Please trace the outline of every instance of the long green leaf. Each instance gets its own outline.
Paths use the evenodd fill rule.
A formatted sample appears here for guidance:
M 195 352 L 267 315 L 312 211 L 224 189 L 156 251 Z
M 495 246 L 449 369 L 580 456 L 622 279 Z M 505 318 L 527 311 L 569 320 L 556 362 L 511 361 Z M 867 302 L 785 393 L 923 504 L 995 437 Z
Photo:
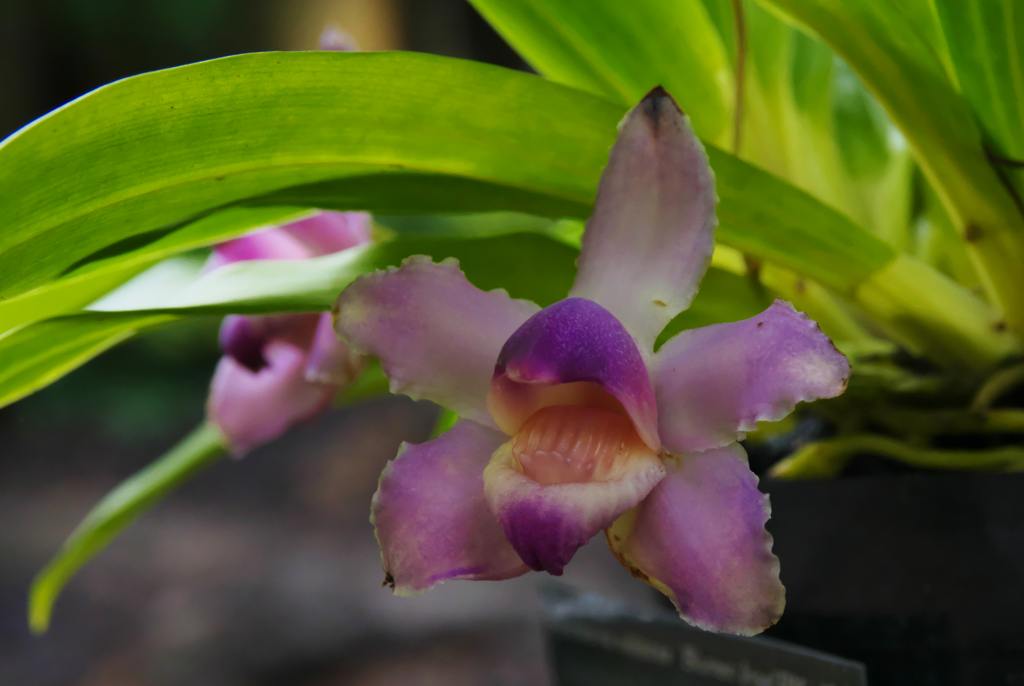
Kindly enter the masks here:
M 528 75 L 463 61 L 412 54 L 358 54 L 269 53 L 234 57 L 139 76 L 99 89 L 27 127 L 0 146 L 0 204 L 6 224 L 0 236 L 0 280 L 9 295 L 25 290 L 126 239 L 175 226 L 229 203 L 383 209 L 402 212 L 501 209 L 553 216 L 586 216 L 623 106 Z M 709 146 L 720 194 L 721 240 L 849 294 L 893 259 L 893 250 L 837 212 L 765 172 Z M 934 336 L 963 325 L 939 312 L 917 335 Z M 914 316 L 915 285 L 905 290 L 909 316 Z M 62 175 L 48 176 L 59 159 Z
M 134 237 L 164 230 L 216 208 L 259 197 L 264 204 L 338 207 L 400 213 L 511 209 L 549 216 L 586 215 L 623 107 L 529 75 L 471 62 L 410 53 L 266 53 L 231 57 L 129 78 L 101 88 L 40 119 L 0 144 L 0 296 L 11 297 L 43 284 L 98 251 Z
M 788 14 L 820 35 L 859 75 L 907 138 L 925 174 L 936 188 L 955 223 L 986 270 L 986 286 L 991 297 L 1005 310 L 1007 323 L 1019 333 L 1024 333 L 1024 280 L 1019 266 L 1024 263 L 1024 218 L 1015 200 L 987 159 L 973 109 L 957 91 L 954 77 L 949 70 L 949 50 L 928 0 L 909 0 L 900 3 L 864 0 L 758 0 Z
M 0 146 L 0 199 L 5 225 L 0 237 L 0 282 L 6 295 L 40 281 L 126 239 L 157 232 L 229 202 L 403 211 L 505 209 L 545 215 L 586 217 L 624 107 L 529 75 L 470 62 L 409 53 L 368 54 L 270 53 L 232 57 L 138 76 L 99 89 L 27 127 Z M 762 244 L 772 257 L 801 270 L 817 265 L 815 277 L 842 273 L 846 289 L 893 257 L 886 247 L 843 217 L 760 170 L 712 149 L 723 215 L 743 249 Z M 63 173 L 51 180 L 49 164 L 60 159 Z
M 429 255 L 436 261 L 455 257 L 471 282 L 484 289 L 505 288 L 513 297 L 524 298 L 546 305 L 566 296 L 574 277 L 576 250 L 554 239 L 534 232 L 483 238 L 458 239 L 442 238 L 404 238 L 302 261 L 258 260 L 234 263 L 206 273 L 185 270 L 166 279 L 160 278 L 143 293 L 133 293 L 132 284 L 126 284 L 126 293 L 115 292 L 89 308 L 94 311 L 163 313 L 176 315 L 287 312 L 312 312 L 329 310 L 340 292 L 360 274 L 398 264 L 411 255 Z
M 94 507 L 64 543 L 59 551 L 46 567 L 36 576 L 31 587 L 28 614 L 30 627 L 35 634 L 43 634 L 48 628 L 53 606 L 61 590 L 78 569 L 105 547 L 129 524 L 169 492 L 221 457 L 227 451 L 224 436 L 218 428 L 210 424 L 203 424 L 163 457 L 123 482 Z
M 0 336 L 0 408 L 46 386 L 115 345 L 140 332 L 189 315 L 329 310 L 341 290 L 361 273 L 400 264 L 405 257 L 416 254 L 430 255 L 437 261 L 454 256 L 472 283 L 483 289 L 506 288 L 513 297 L 529 299 L 545 306 L 566 296 L 574 277 L 577 250 L 556 239 L 534 233 L 468 239 L 403 237 L 374 247 L 355 249 L 306 261 L 256 261 L 229 265 L 203 275 L 199 270 L 202 264 L 179 260 L 163 263 L 96 303 L 96 310 L 33 323 Z
M 80 309 L 156 263 L 178 253 L 228 239 L 257 228 L 291 221 L 310 212 L 305 208 L 271 206 L 259 208 L 231 208 L 217 212 L 175 229 L 136 236 L 124 244 L 111 246 L 87 258 L 60 278 L 14 298 L 0 301 L 0 332 Z
M 0 337 L 0 407 L 5 406 L 46 386 L 100 354 L 144 329 L 170 321 L 172 317 L 149 314 L 116 314 L 89 313 L 39 322 L 9 332 Z
M 1024 159 L 1024 8 L 1018 0 L 934 0 L 948 44 L 951 60 L 963 95 L 971 105 L 982 126 L 988 140 L 996 151 L 1013 158 Z
M 558 82 L 581 88 L 630 105 L 637 103 L 653 86 L 662 85 L 676 96 L 701 138 L 720 144 L 727 144 L 733 97 L 730 58 L 704 5 L 700 0 L 630 0 L 471 0 L 472 4 L 535 69 Z
M 728 178 L 730 183 L 718 183 L 720 202 L 717 209 L 720 224 L 717 239 L 749 254 L 777 262 L 844 293 L 850 293 L 864 280 L 895 258 L 893 249 L 840 213 L 780 179 L 717 149 L 708 148 L 709 157 L 717 179 Z M 758 231 L 750 231 L 748 227 L 757 225 Z

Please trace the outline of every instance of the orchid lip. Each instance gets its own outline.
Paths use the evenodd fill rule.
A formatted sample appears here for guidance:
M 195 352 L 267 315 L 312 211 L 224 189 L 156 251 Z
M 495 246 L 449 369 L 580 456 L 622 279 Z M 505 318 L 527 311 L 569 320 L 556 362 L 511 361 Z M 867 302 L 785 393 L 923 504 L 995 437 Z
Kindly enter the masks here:
M 568 298 L 545 308 L 528 319 L 507 339 L 496 360 L 487 399 L 488 407 L 496 424 L 509 435 L 513 435 L 534 412 L 549 405 L 577 405 L 602 409 L 628 416 L 641 439 L 655 452 L 660 450 L 655 396 L 646 364 L 634 340 L 619 321 L 599 304 L 584 298 Z
M 627 416 L 622 404 L 595 382 L 573 382 L 558 384 L 548 384 L 516 380 L 511 374 L 496 376 L 493 380 L 487 396 L 487 406 L 498 427 L 512 437 L 539 411 L 551 406 L 575 406 L 599 409 L 616 415 Z
M 650 450 L 640 439 L 628 417 L 601 409 L 587 407 L 554 405 L 543 408 L 532 415 L 514 436 L 511 442 L 511 451 L 523 473 L 540 484 L 582 483 L 607 480 L 619 477 L 628 461 L 641 454 L 651 454 Z

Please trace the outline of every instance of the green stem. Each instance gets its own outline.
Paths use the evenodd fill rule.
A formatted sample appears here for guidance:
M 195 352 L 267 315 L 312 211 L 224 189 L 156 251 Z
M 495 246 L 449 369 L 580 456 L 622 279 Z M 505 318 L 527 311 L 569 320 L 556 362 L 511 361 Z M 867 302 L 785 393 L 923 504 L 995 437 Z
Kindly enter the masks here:
M 1021 343 L 1003 324 L 998 311 L 982 302 L 966 289 L 906 254 L 900 254 L 885 267 L 857 286 L 854 301 L 866 310 L 896 340 L 915 353 L 933 360 L 945 366 L 983 371 L 992 368 L 1005 358 L 1020 353 Z
M 870 418 L 893 432 L 906 436 L 926 437 L 943 434 L 996 433 L 1024 433 L 1024 411 L 1011 409 L 982 411 L 968 410 L 940 410 L 936 411 L 910 410 L 881 406 L 870 413 Z
M 972 402 L 971 409 L 977 412 L 986 411 L 1000 397 L 1005 393 L 1024 382 L 1024 363 L 1003 369 L 990 376 L 982 385 L 977 392 Z
M 120 484 L 95 506 L 68 538 L 51 561 L 34 579 L 29 598 L 29 626 L 37 636 L 48 629 L 53 606 L 62 588 L 85 563 L 102 550 L 129 524 L 163 497 L 198 472 L 218 460 L 227 450 L 226 439 L 218 427 L 208 422 L 199 427 L 162 457 Z
M 794 479 L 830 477 L 838 474 L 856 454 L 870 453 L 922 468 L 948 470 L 1006 472 L 1024 471 L 1024 448 L 1008 447 L 982 451 L 962 450 L 942 450 L 916 447 L 893 439 L 871 434 L 855 434 L 806 445 L 792 455 L 773 466 L 769 474 L 777 478 Z

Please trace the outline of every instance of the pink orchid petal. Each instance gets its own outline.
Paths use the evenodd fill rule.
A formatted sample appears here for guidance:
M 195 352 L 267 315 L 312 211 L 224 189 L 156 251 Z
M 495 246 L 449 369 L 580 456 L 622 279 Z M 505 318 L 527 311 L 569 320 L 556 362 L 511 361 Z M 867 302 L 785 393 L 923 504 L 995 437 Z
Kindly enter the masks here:
M 308 349 L 312 342 L 320 316 L 315 314 L 290 314 L 286 315 L 229 315 L 223 319 L 219 334 L 219 343 L 222 350 L 252 372 L 258 371 L 267 365 L 262 349 L 271 338 L 285 340 L 302 349 Z
M 218 363 L 211 386 L 207 409 L 209 419 L 220 428 L 227 438 L 232 452 L 241 455 L 280 436 L 295 424 L 310 418 L 327 408 L 337 391 L 337 386 L 309 384 L 305 378 L 306 350 L 284 340 L 274 339 L 265 344 L 262 351 L 267 365 L 254 374 L 229 356 L 224 356 Z
M 713 210 L 717 200 L 713 175 L 704 149 L 694 133 L 688 119 L 670 95 L 659 87 L 651 91 L 624 119 L 599 186 L 594 212 L 587 224 L 578 261 L 579 271 L 570 295 L 588 298 L 603 305 L 636 337 L 644 354 L 651 354 L 656 337 L 673 317 L 689 307 L 710 262 L 716 218 Z
M 305 370 L 305 378 L 312 383 L 347 385 L 354 381 L 365 368 L 365 359 L 351 352 L 346 344 L 337 337 L 330 313 L 323 313 L 319 319 Z
M 370 239 L 371 219 L 369 213 L 357 212 L 333 212 L 323 211 L 311 217 L 290 223 L 282 227 L 285 232 L 297 239 L 314 255 L 325 255 L 367 243 Z
M 511 299 L 504 290 L 484 292 L 469 283 L 453 258 L 436 265 L 426 256 L 415 256 L 406 260 L 401 267 L 358 277 L 340 296 L 335 306 L 335 326 L 339 334 L 356 353 L 377 355 L 390 381 L 392 392 L 432 400 L 466 418 L 488 426 L 495 426 L 485 403 L 497 356 L 507 338 L 539 308 L 531 302 Z
M 669 452 L 691 452 L 722 446 L 744 437 L 744 432 L 756 430 L 758 421 L 776 421 L 791 413 L 798 402 L 836 396 L 844 391 L 850 371 L 849 362 L 820 330 L 816 323 L 784 301 L 777 300 L 764 313 L 744 321 L 714 325 L 682 332 L 663 346 L 655 356 L 655 387 L 659 412 L 659 427 L 663 443 Z
M 641 438 L 656 452 L 660 447 L 654 391 L 645 363 L 632 337 L 618 320 L 600 305 L 584 298 L 570 298 L 553 304 L 530 318 L 512 334 L 502 348 L 494 367 L 490 403 L 492 413 L 501 428 L 511 435 L 539 408 L 553 404 L 571 404 L 559 395 L 559 385 L 583 382 L 599 385 L 619 403 L 633 422 Z
M 527 437 L 517 446 L 518 436 L 495 451 L 484 473 L 484 486 L 487 500 L 513 547 L 525 563 L 534 570 L 560 575 L 577 550 L 599 532 L 609 526 L 622 514 L 644 499 L 664 476 L 664 469 L 658 455 L 644 445 L 624 418 L 618 418 L 632 437 L 633 447 L 628 448 L 618 435 L 581 437 L 577 428 L 556 425 L 556 435 L 549 435 L 550 449 L 538 457 L 543 460 L 594 460 L 595 454 L 573 456 L 573 445 L 610 443 L 613 451 L 628 453 L 601 468 L 587 480 L 564 483 L 539 483 L 532 476 L 558 474 L 557 465 L 524 465 L 516 450 L 531 440 Z M 598 415 L 609 413 L 597 411 Z
M 436 439 L 420 445 L 403 444 L 397 457 L 385 467 L 372 502 L 371 520 L 380 546 L 386 579 L 398 595 L 412 595 L 427 590 L 436 583 L 452 579 L 497 580 L 517 577 L 529 571 L 507 541 L 500 527 L 488 508 L 484 495 L 482 474 L 491 454 L 506 438 L 503 434 L 467 420 L 461 420 Z
M 252 372 L 257 372 L 268 365 L 263 353 L 263 346 L 269 338 L 261 325 L 264 318 L 239 315 L 228 315 L 222 322 L 219 333 L 219 344 L 222 351 L 236 362 Z
M 214 252 L 206 266 L 208 270 L 236 262 L 262 259 L 267 260 L 298 260 L 312 258 L 315 254 L 299 240 L 280 228 L 270 228 L 246 235 L 219 244 L 214 247 Z
M 763 528 L 771 513 L 768 497 L 757 490 L 757 477 L 749 470 L 744 450 L 736 443 L 723 448 L 681 455 L 666 461 L 668 474 L 636 509 L 622 517 L 606 532 L 610 547 L 627 569 L 667 595 L 685 620 L 701 629 L 745 635 L 756 635 L 778 620 L 785 606 L 785 590 L 779 579 L 779 559 L 771 552 L 772 536 Z

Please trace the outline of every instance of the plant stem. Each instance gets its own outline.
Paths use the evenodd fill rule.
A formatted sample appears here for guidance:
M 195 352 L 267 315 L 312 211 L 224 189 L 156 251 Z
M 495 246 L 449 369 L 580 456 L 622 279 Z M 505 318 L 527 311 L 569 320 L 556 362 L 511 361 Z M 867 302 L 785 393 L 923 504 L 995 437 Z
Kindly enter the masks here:
M 982 412 L 988 409 L 1001 396 L 1024 381 L 1024 363 L 999 370 L 990 376 L 977 391 L 970 408 L 976 412 Z
M 907 436 L 927 437 L 944 434 L 996 433 L 1024 433 L 1024 410 L 1013 409 L 980 411 L 970 410 L 942 410 L 936 411 L 912 410 L 882 406 L 869 414 L 871 420 L 883 425 L 890 431 Z
M 210 423 L 204 423 L 162 457 L 120 484 L 95 506 L 68 538 L 54 557 L 33 581 L 29 601 L 29 623 L 33 633 L 42 634 L 48 627 L 54 603 L 63 587 L 83 565 L 108 545 L 124 528 L 168 493 L 183 483 L 196 473 L 219 459 L 227 450 L 226 440 L 219 428 Z
M 916 354 L 929 358 L 947 367 L 972 369 L 981 372 L 992 368 L 1005 358 L 1020 352 L 1022 343 L 1001 322 L 999 312 L 974 296 L 966 289 L 906 254 L 900 254 L 886 266 L 857 286 L 854 301 L 867 310 L 892 337 Z
M 917 447 L 889 438 L 872 434 L 855 434 L 808 444 L 787 458 L 774 465 L 770 471 L 771 477 L 791 479 L 834 477 L 858 454 L 869 453 L 922 468 L 946 470 L 1004 472 L 1024 471 L 1024 448 L 1008 447 L 982 451 L 966 450 L 942 450 Z

